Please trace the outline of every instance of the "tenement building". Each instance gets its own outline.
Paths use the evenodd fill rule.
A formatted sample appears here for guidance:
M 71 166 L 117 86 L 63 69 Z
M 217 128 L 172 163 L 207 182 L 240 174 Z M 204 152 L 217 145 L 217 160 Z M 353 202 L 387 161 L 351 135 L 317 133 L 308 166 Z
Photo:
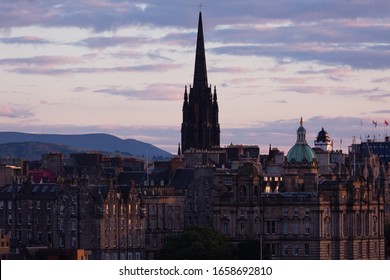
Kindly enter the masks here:
M 60 177 L 56 183 L 32 183 L 30 179 L 20 183 L 8 184 L 0 188 L 0 224 L 1 232 L 9 237 L 8 251 L 12 253 L 8 258 L 19 259 L 34 259 L 44 255 L 53 258 L 59 258 L 66 252 L 83 250 L 85 259 L 145 259 L 154 258 L 156 251 L 161 248 L 165 237 L 178 234 L 184 229 L 183 204 L 184 197 L 175 194 L 175 189 L 167 184 L 171 172 L 169 164 L 166 168 L 160 167 L 148 172 L 144 170 L 140 171 L 121 171 L 112 179 L 104 178 L 102 174 L 99 182 L 81 177 Z

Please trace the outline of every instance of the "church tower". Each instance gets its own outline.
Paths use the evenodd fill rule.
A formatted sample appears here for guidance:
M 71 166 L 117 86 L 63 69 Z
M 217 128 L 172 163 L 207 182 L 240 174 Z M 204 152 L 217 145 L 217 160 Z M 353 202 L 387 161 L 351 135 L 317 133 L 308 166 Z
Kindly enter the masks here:
M 183 120 L 181 130 L 181 147 L 183 152 L 192 148 L 205 150 L 209 150 L 213 147 L 218 147 L 220 144 L 220 127 L 218 117 L 219 108 L 218 107 L 216 87 L 215 86 L 212 93 L 212 87 L 208 85 L 206 61 L 204 41 L 202 19 L 202 15 L 200 11 L 199 16 L 195 62 L 194 79 L 193 84 L 188 93 L 187 86 L 185 87 L 183 107 Z

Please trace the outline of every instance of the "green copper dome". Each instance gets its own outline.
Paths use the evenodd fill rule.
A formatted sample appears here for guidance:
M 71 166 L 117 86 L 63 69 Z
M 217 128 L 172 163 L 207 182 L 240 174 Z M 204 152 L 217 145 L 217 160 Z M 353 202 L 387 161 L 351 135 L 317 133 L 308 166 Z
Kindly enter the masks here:
M 302 162 L 305 160 L 308 162 L 312 162 L 316 159 L 316 155 L 313 149 L 307 144 L 306 139 L 306 131 L 304 127 L 303 126 L 303 121 L 301 117 L 300 126 L 297 131 L 297 139 L 296 143 L 289 151 L 287 155 L 287 162 L 291 162 L 293 161 L 298 162 L 296 163 Z
M 306 158 L 307 162 L 312 162 L 316 159 L 316 155 L 314 151 L 309 145 L 299 144 L 295 144 L 289 151 L 287 155 L 287 161 L 290 162 L 294 160 L 296 161 L 294 162 L 301 162 L 305 160 Z

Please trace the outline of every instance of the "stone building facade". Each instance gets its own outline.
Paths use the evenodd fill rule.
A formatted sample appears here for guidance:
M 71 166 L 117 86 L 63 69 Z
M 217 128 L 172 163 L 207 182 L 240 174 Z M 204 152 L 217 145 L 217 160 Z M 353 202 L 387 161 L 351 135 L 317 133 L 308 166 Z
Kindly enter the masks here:
M 165 184 L 155 185 L 150 185 L 137 184 L 133 181 L 128 184 L 119 184 L 114 180 L 109 180 L 102 184 L 91 184 L 87 179 L 71 180 L 64 179 L 54 184 L 34 184 L 28 183 L 8 185 L 3 187 L 0 192 L 0 228 L 14 240 L 19 248 L 19 258 L 35 258 L 28 253 L 32 248 L 69 250 L 78 249 L 83 249 L 88 259 L 146 259 L 155 257 L 155 252 L 160 249 L 166 236 L 180 233 L 184 229 L 183 197 L 175 195 L 174 189 Z

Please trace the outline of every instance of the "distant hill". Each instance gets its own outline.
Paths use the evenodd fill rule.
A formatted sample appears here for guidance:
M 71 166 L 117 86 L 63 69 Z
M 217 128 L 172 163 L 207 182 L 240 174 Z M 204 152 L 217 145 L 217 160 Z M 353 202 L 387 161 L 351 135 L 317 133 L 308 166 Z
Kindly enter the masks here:
M 21 158 L 31 160 L 39 160 L 42 158 L 42 154 L 55 153 L 60 153 L 66 156 L 68 156 L 73 153 L 87 152 L 86 150 L 73 148 L 73 147 L 62 145 L 50 143 L 32 142 L 21 142 L 19 143 L 12 143 L 0 144 L 0 158 L 4 159 L 7 158 Z
M 91 134 L 71 135 L 47 134 L 35 134 L 15 132 L 0 132 L 0 144 L 19 143 L 25 143 L 19 146 L 20 149 L 24 149 L 26 153 L 34 153 L 27 150 L 32 149 L 36 149 L 49 152 L 58 152 L 62 149 L 71 153 L 83 151 L 97 151 L 142 157 L 157 158 L 164 158 L 171 157 L 171 154 L 153 145 L 133 139 L 126 139 L 124 140 L 112 135 L 100 133 Z M 7 148 L 10 151 L 18 148 L 11 148 L 12 145 Z M 0 157 L 4 157 L 4 153 L 0 152 Z M 45 144 L 43 145 L 38 145 L 37 143 Z M 48 144 L 58 144 L 51 146 Z M 54 149 L 54 151 L 50 151 L 50 149 Z

